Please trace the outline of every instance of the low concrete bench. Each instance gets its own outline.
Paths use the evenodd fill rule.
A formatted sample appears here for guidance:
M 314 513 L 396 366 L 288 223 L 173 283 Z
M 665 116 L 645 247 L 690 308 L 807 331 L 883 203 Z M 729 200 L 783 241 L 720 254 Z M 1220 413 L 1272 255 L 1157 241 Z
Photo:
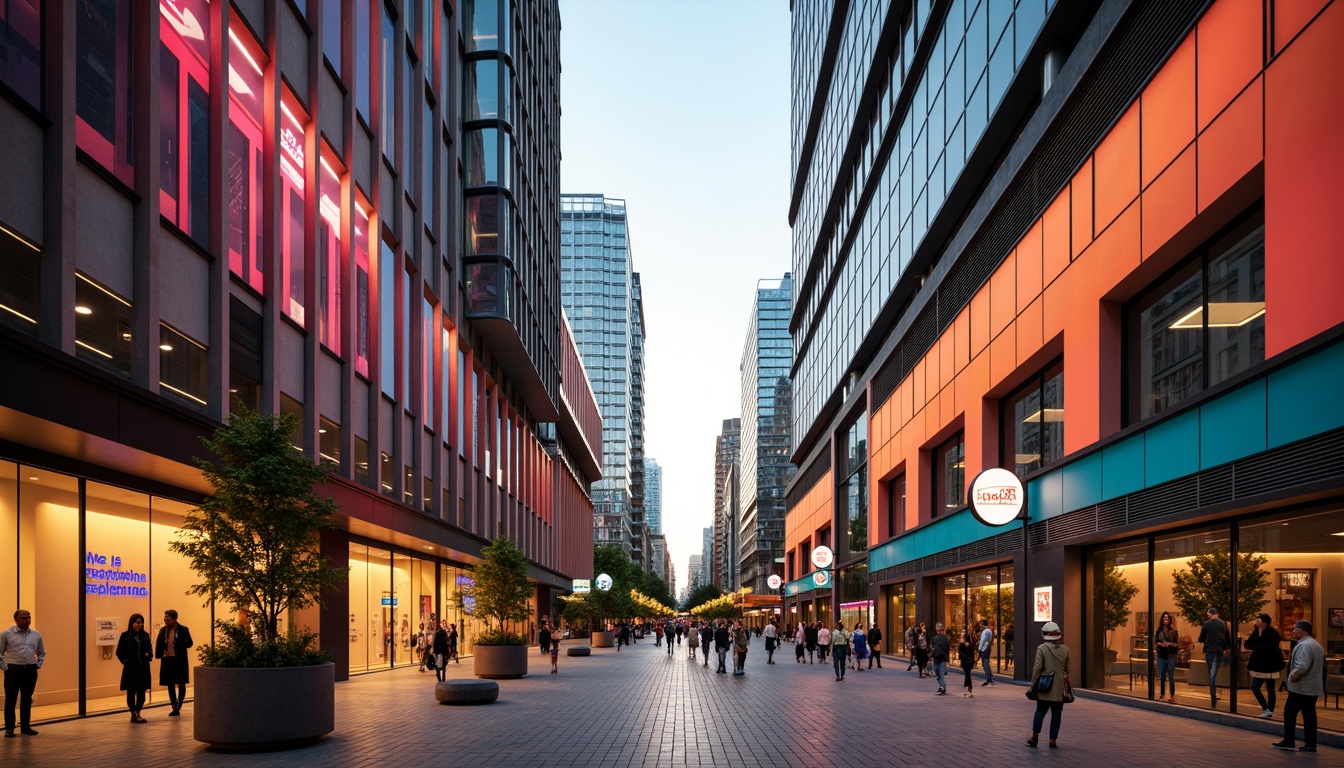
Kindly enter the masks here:
M 566 655 L 573 657 L 580 656 L 585 657 L 591 655 L 591 647 L 585 646 L 572 646 L 566 649 Z
M 435 687 L 435 697 L 441 704 L 460 705 L 485 704 L 495 702 L 499 696 L 499 683 L 489 680 L 463 679 L 438 682 Z

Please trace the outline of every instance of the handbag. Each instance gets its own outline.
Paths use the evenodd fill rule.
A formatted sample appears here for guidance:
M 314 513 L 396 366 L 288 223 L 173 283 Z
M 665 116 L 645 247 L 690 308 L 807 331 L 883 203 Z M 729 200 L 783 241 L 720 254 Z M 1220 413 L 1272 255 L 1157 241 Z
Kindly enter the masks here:
M 1075 697 L 1071 688 L 1070 680 L 1067 674 L 1064 679 L 1063 703 L 1071 703 L 1075 701 Z

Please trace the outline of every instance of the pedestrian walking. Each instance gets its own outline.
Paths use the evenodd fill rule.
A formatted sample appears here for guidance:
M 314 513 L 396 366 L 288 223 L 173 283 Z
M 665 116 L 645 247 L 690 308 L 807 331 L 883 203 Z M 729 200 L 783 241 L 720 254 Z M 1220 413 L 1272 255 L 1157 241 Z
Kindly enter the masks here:
M 662 623 L 655 623 L 655 627 L 654 630 L 656 638 L 655 647 L 661 647 L 663 638 L 664 630 Z
M 1317 735 L 1317 700 L 1323 694 L 1325 654 L 1321 646 L 1312 635 L 1313 627 L 1309 620 L 1297 620 L 1292 629 L 1294 644 L 1289 665 L 1287 684 L 1288 696 L 1284 711 L 1284 740 L 1271 745 L 1278 750 L 1295 750 L 1296 724 L 1298 714 L 1302 714 L 1303 728 L 1303 745 L 1298 751 L 1316 753 Z
M 126 692 L 127 705 L 131 716 L 129 722 L 139 724 L 148 722 L 140 714 L 146 699 L 146 693 L 151 685 L 150 663 L 153 658 L 153 643 L 144 628 L 145 622 L 142 614 L 136 613 L 131 615 L 128 621 L 128 630 L 121 633 L 116 650 L 116 656 L 123 666 L 120 682 L 120 690 Z
M 765 649 L 767 653 L 767 665 L 774 665 L 773 654 L 778 644 L 778 630 L 773 620 L 765 626 L 763 632 L 765 643 Z
M 1202 626 L 1200 634 L 1196 642 L 1202 643 L 1208 671 L 1210 706 L 1216 708 L 1218 699 L 1217 692 L 1217 674 L 1224 660 L 1224 654 L 1230 649 L 1228 627 L 1219 616 L 1219 608 L 1210 606 L 1207 611 L 1207 619 Z
M 675 627 L 671 620 L 668 620 L 664 626 L 664 636 L 666 640 L 667 650 L 669 656 L 672 655 L 675 647 L 674 639 Z
M 978 650 L 985 678 L 981 685 L 982 687 L 995 685 L 991 667 L 991 648 L 994 634 L 987 619 L 980 619 L 980 633 L 978 647 L 974 650 Z
M 714 641 L 715 632 L 712 622 L 708 621 L 704 621 L 701 625 L 700 630 L 700 639 L 704 661 L 703 665 L 706 669 L 708 665 L 711 647 Z
M 28 610 L 18 609 L 13 614 L 15 624 L 0 634 L 0 667 L 4 672 L 4 714 L 5 738 L 16 737 L 16 703 L 18 707 L 18 724 L 20 732 L 25 735 L 38 735 L 37 731 L 30 727 L 31 708 L 39 670 L 44 663 L 46 653 L 42 638 L 38 631 L 31 628 L 31 614 Z
M 801 623 L 796 627 L 794 636 L 795 648 L 795 655 L 796 663 L 805 663 L 807 653 L 806 646 L 806 627 Z
M 883 639 L 883 635 L 880 629 L 877 625 L 873 625 L 869 630 L 867 634 L 867 639 L 870 650 L 868 664 L 868 668 L 871 669 L 875 660 L 879 670 L 882 666 L 881 661 L 881 644 Z
M 726 658 L 729 651 L 733 644 L 733 638 L 724 620 L 719 618 L 714 634 L 714 644 L 718 659 L 718 668 L 715 674 L 727 674 L 726 662 Z
M 1056 749 L 1069 671 L 1069 648 L 1062 643 L 1062 631 L 1056 622 L 1046 622 L 1042 628 L 1043 641 L 1037 648 L 1030 683 L 1036 691 L 1036 704 L 1031 737 L 1026 743 L 1029 747 L 1037 748 L 1046 711 L 1051 713 L 1049 747 Z M 1051 683 L 1047 690 L 1039 690 L 1037 683 L 1043 673 L 1050 675 Z
M 180 716 L 180 711 L 185 699 L 186 686 L 189 681 L 189 657 L 187 651 L 194 645 L 189 629 L 178 622 L 178 612 L 169 608 L 164 614 L 164 626 L 160 629 L 154 645 L 154 656 L 161 660 L 159 681 L 160 685 L 167 687 L 171 706 L 170 716 Z
M 904 642 L 907 653 L 909 657 L 909 663 L 907 667 L 907 672 L 914 668 L 917 664 L 915 649 L 917 645 L 919 629 L 917 625 L 913 624 L 904 632 Z
M 629 624 L 622 621 L 617 638 L 617 650 L 620 651 L 622 646 L 629 644 L 631 631 Z M 660 625 L 658 629 L 662 629 Z
M 1159 678 L 1159 699 L 1174 704 L 1176 662 L 1179 650 L 1179 634 L 1174 625 L 1174 616 L 1168 611 L 1164 611 L 1160 617 L 1158 627 L 1154 632 L 1153 643 L 1156 650 L 1157 669 Z M 1282 665 L 1282 659 L 1276 642 L 1274 652 Z M 1273 688 L 1271 687 L 1268 709 L 1272 710 Z
M 692 624 L 686 628 L 686 632 L 688 651 L 688 658 L 693 662 L 696 660 L 697 652 L 700 642 L 700 637 L 696 627 Z
M 815 663 L 815 656 L 818 647 L 820 634 L 820 628 L 817 622 L 808 622 L 805 629 L 805 639 L 808 659 L 810 663 Z
M 973 684 L 971 675 L 974 668 L 976 649 L 976 644 L 972 639 L 969 630 L 963 630 L 958 649 L 959 661 L 964 674 L 964 690 L 963 697 L 973 697 Z
M 551 670 L 552 674 L 558 674 L 558 654 L 561 642 L 562 636 L 561 632 L 557 628 L 552 633 L 550 652 Z
M 850 634 L 844 628 L 843 623 L 837 622 L 835 630 L 829 633 L 828 642 L 833 661 L 833 666 L 837 681 L 844 681 L 845 675 L 847 658 L 850 647 Z
M 1275 709 L 1276 690 L 1280 673 L 1286 666 L 1280 649 L 1281 637 L 1271 622 L 1271 618 L 1268 614 L 1260 613 L 1255 622 L 1255 628 L 1244 644 L 1251 652 L 1247 664 L 1248 672 L 1252 682 L 1252 692 L 1263 711 L 1259 717 L 1272 719 Z M 1267 694 L 1261 692 L 1262 687 L 1267 688 Z
M 446 679 L 446 662 L 450 656 L 449 635 L 442 622 L 438 622 L 437 627 L 434 633 L 431 647 L 434 659 L 437 681 L 441 682 Z
M 542 626 L 538 632 L 539 647 L 542 655 L 551 655 L 551 674 L 557 673 L 557 654 L 554 650 L 558 647 L 558 643 L 554 642 L 557 638 L 553 638 L 553 632 L 548 620 L 543 620 Z
M 945 625 L 939 621 L 935 626 L 935 634 L 931 642 L 932 659 L 934 664 L 934 670 L 938 683 L 937 695 L 947 695 L 945 675 L 947 670 L 947 666 L 950 661 L 951 641 L 945 630 Z
M 860 671 L 864 670 L 862 665 L 868 656 L 867 637 L 863 623 L 856 623 L 853 631 L 851 635 L 852 657 L 850 664 L 850 669 Z
M 921 678 L 928 676 L 927 668 L 929 661 L 929 652 L 930 640 L 928 636 L 927 628 L 924 622 L 920 622 L 917 629 L 915 652 L 915 657 L 919 672 Z
M 685 630 L 683 623 L 678 619 L 675 625 L 675 630 L 677 645 L 680 645 L 682 641 L 682 637 Z
M 426 628 L 424 623 L 420 623 L 418 632 L 415 638 L 415 644 L 416 654 L 419 659 L 419 666 L 418 671 L 423 672 L 426 670 L 428 657 L 428 644 L 429 638 L 426 632 Z
M 449 624 L 448 635 L 448 649 L 449 655 L 455 663 L 460 664 L 459 647 L 459 634 L 455 622 Z
M 827 655 L 830 650 L 832 641 L 832 631 L 818 621 L 818 659 L 824 664 L 826 661 Z
M 739 621 L 734 632 L 733 641 L 735 660 L 734 676 L 740 676 L 745 674 L 745 663 L 749 646 L 750 638 L 749 632 L 744 623 Z

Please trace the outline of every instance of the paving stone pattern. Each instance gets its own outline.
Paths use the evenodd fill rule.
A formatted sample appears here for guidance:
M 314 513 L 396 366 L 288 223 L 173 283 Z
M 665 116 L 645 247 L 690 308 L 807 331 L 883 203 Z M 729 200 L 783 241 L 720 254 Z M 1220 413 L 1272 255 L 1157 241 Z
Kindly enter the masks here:
M 42 725 L 40 736 L 0 739 L 0 765 L 18 767 L 87 764 L 175 768 L 182 766 L 509 766 L 755 766 L 820 768 L 907 765 L 1097 765 L 1120 768 L 1160 765 L 1225 768 L 1229 765 L 1341 765 L 1342 750 L 1324 746 L 1317 755 L 1278 752 L 1268 747 L 1275 736 L 1086 698 L 1065 707 L 1059 750 L 1026 748 L 1034 705 L 1024 698 L 1024 686 L 1006 683 L 983 689 L 976 674 L 974 699 L 962 698 L 960 670 L 949 678 L 949 696 L 935 696 L 936 682 L 905 671 L 905 663 L 889 660 L 885 669 L 848 673 L 844 682 L 835 682 L 829 664 L 796 665 L 791 644 L 776 653 L 777 665 L 767 667 L 762 643 L 753 642 L 745 676 L 721 675 L 687 659 L 684 644 L 671 656 L 647 640 L 621 650 L 597 648 L 589 658 L 560 657 L 558 675 L 549 674 L 549 657 L 532 650 L 527 678 L 501 681 L 499 701 L 481 707 L 445 707 L 434 699 L 435 674 L 411 668 L 357 677 L 336 687 L 336 731 L 314 746 L 281 752 L 242 755 L 215 753 L 192 739 L 192 706 L 188 703 L 181 718 L 169 718 L 167 708 L 145 709 L 149 724 L 133 726 L 120 714 Z M 469 658 L 448 671 L 453 678 L 470 676 Z

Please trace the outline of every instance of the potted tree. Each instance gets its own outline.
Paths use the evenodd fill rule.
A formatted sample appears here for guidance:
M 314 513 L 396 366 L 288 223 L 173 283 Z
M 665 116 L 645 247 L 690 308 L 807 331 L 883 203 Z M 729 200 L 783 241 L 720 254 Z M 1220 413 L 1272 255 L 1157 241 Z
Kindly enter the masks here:
M 194 460 L 215 492 L 187 516 L 177 539 L 169 544 L 169 550 L 185 556 L 201 580 L 187 591 L 237 611 L 239 621 L 216 621 L 217 641 L 200 649 L 202 665 L 196 670 L 194 738 L 221 749 L 283 748 L 314 742 L 334 729 L 334 667 L 329 654 L 317 649 L 315 635 L 291 626 L 281 632 L 280 621 L 285 612 L 320 604 L 321 591 L 339 586 L 346 570 L 332 567 L 317 548 L 320 531 L 334 527 L 335 502 L 317 497 L 313 487 L 326 481 L 324 472 L 290 444 L 299 422 L 291 415 L 269 417 L 242 409 L 202 442 L 218 461 Z
M 505 622 L 526 620 L 529 616 L 529 600 L 533 589 L 527 578 L 526 556 L 509 537 L 498 537 L 482 550 L 482 561 L 468 569 L 471 579 L 458 593 L 457 602 L 464 612 L 485 621 L 487 627 L 476 639 L 473 654 L 475 676 L 485 678 L 521 678 L 527 674 L 527 636 L 506 630 Z

